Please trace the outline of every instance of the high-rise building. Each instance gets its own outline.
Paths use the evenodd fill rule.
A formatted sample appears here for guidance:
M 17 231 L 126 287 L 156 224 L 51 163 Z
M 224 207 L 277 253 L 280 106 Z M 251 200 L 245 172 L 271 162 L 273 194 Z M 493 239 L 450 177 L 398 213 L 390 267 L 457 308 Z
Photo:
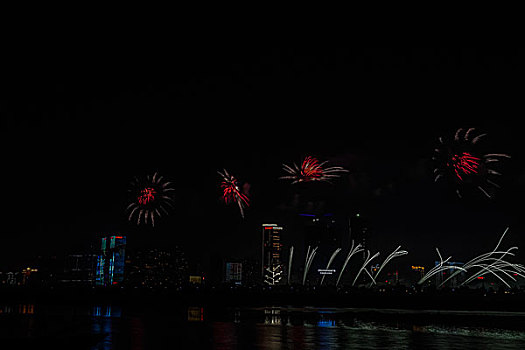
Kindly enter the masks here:
M 96 286 L 106 286 L 117 285 L 122 282 L 124 277 L 125 256 L 126 236 L 109 236 L 101 238 L 101 251 L 97 258 L 96 277 Z
M 283 244 L 281 243 L 282 239 L 282 227 L 275 224 L 262 224 L 262 274 L 264 283 L 271 285 L 279 284 L 283 276 L 283 269 L 282 250 Z
M 370 233 L 367 220 L 359 213 L 357 213 L 350 218 L 349 219 L 349 223 L 351 231 L 351 238 L 356 244 L 354 245 L 361 244 L 363 251 L 362 255 L 364 261 L 366 254 L 366 250 L 371 250 L 370 241 Z

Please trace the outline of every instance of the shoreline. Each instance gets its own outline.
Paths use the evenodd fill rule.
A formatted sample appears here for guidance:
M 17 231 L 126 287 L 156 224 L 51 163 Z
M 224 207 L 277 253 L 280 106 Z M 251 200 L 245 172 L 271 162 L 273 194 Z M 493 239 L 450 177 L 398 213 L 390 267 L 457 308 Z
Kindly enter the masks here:
M 210 307 L 277 307 L 304 308 L 308 307 L 354 309 L 403 310 L 413 310 L 419 312 L 424 310 L 478 312 L 512 312 L 525 313 L 525 292 L 521 290 L 497 292 L 470 289 L 460 290 L 432 290 L 414 293 L 407 293 L 394 290 L 385 292 L 371 289 L 355 289 L 343 291 L 331 289 L 301 290 L 284 289 L 276 290 L 250 289 L 215 289 L 211 288 L 175 290 L 169 289 L 160 290 L 116 288 L 110 289 L 80 288 L 34 289 L 15 288 L 0 290 L 0 304 L 18 304 L 16 303 L 79 305 L 102 303 L 119 305 L 142 305 L 146 306 L 167 305 L 200 305 Z

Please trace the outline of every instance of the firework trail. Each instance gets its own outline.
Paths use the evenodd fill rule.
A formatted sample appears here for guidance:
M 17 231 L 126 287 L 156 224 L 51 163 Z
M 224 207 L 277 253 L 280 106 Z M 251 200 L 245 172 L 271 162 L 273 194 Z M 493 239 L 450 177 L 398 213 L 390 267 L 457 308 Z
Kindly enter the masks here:
M 281 266 L 280 264 L 275 266 L 266 268 L 265 278 L 264 282 L 272 286 L 278 283 L 282 278 L 282 264 Z
M 341 250 L 341 248 L 337 248 L 331 256 L 327 265 L 325 269 L 328 270 L 330 267 L 334 259 Z M 320 282 L 320 284 L 321 286 L 323 282 L 326 276 L 327 275 L 323 275 Z
M 463 269 L 465 272 L 471 267 L 475 266 L 481 262 L 482 262 L 491 257 L 492 255 L 502 253 L 497 251 L 504 237 L 508 231 L 509 228 L 507 227 L 500 238 L 496 246 L 493 251 L 486 253 L 480 255 L 472 259 L 463 265 Z M 447 282 L 447 281 L 456 276 L 459 272 L 457 272 L 457 271 L 452 274 L 439 285 L 441 286 Z M 516 249 L 518 248 L 516 247 L 512 247 Z
M 428 272 L 417 284 L 421 284 L 436 274 L 452 269 L 456 269 L 450 276 L 440 283 L 438 287 L 442 286 L 461 272 L 468 273 L 471 268 L 480 268 L 476 272 L 462 282 L 460 286 L 467 284 L 480 277 L 490 273 L 497 278 L 508 287 L 511 288 L 505 278 L 515 281 L 517 280 L 512 276 L 519 276 L 525 279 L 525 265 L 511 263 L 503 259 L 507 255 L 512 256 L 516 255 L 511 251 L 518 249 L 517 247 L 512 247 L 506 250 L 498 250 L 504 237 L 508 230 L 507 228 L 499 240 L 495 248 L 491 251 L 480 255 L 470 260 L 461 267 L 444 265 L 451 257 L 443 260 L 437 248 L 436 248 L 441 262 Z
M 355 248 L 354 245 L 354 240 L 352 240 L 351 247 L 349 253 L 346 258 L 342 268 L 339 274 L 336 284 L 336 287 L 339 283 L 343 273 L 345 270 L 347 265 L 352 257 L 353 256 L 358 253 L 364 250 L 361 244 L 358 244 Z
M 483 254 L 482 254 L 463 265 L 463 269 L 467 270 L 471 268 L 481 268 L 477 272 L 463 282 L 461 285 L 467 284 L 473 280 L 488 273 L 490 273 L 503 282 L 508 287 L 510 287 L 508 283 L 503 278 L 507 277 L 514 281 L 517 281 L 512 275 L 523 277 L 523 273 L 525 272 L 524 266 L 520 264 L 514 264 L 502 259 L 507 255 L 514 256 L 514 253 L 510 252 L 519 248 L 517 247 L 512 247 L 505 251 L 497 251 L 500 245 L 509 228 L 507 227 L 493 251 Z M 440 284 L 441 286 L 458 273 L 454 273 Z M 499 273 L 504 275 L 503 277 L 498 274 Z M 498 258 L 497 255 L 501 255 Z
M 443 265 L 451 259 L 451 255 L 447 259 L 443 260 L 438 248 L 436 248 L 436 250 L 440 260 L 440 263 L 426 273 L 417 283 L 420 284 L 424 283 L 427 280 L 433 276 L 439 273 L 443 272 L 447 270 L 454 269 L 460 270 L 465 272 L 466 270 L 460 267 L 456 266 Z
M 494 179 L 502 174 L 494 169 L 495 165 L 505 158 L 510 158 L 509 154 L 493 153 L 479 154 L 480 150 L 477 144 L 487 134 L 481 134 L 474 137 L 475 128 L 470 128 L 466 130 L 459 128 L 456 132 L 453 138 L 449 140 L 439 137 L 439 145 L 435 148 L 433 159 L 436 164 L 434 171 L 434 181 L 441 179 L 447 179 L 455 184 L 457 195 L 461 198 L 461 189 L 465 186 L 469 186 L 477 189 L 487 197 L 491 198 L 490 191 L 501 187 Z
M 370 256 L 370 252 L 371 251 L 367 250 L 365 261 L 360 269 L 356 275 L 354 280 L 352 284 L 352 286 L 354 286 L 357 280 L 361 273 L 361 272 L 365 271 L 372 280 L 374 280 L 373 276 L 370 274 L 366 268 L 367 264 L 368 266 L 370 262 L 378 256 L 381 254 L 378 252 L 376 253 L 372 256 Z
M 384 261 L 376 273 L 373 277 L 373 280 L 371 284 L 376 284 L 376 280 L 379 274 L 384 267 L 394 258 L 408 254 L 408 252 L 404 250 L 399 250 L 402 246 L 398 246 Z
M 320 162 L 314 157 L 309 156 L 305 158 L 300 166 L 294 163 L 292 167 L 283 163 L 283 168 L 287 174 L 279 179 L 292 180 L 292 184 L 303 182 L 310 182 L 314 181 L 325 182 L 330 182 L 331 179 L 340 177 L 340 174 L 348 172 L 349 171 L 339 166 L 331 167 L 323 167 L 328 161 Z
M 288 266 L 288 285 L 290 285 L 290 283 L 292 267 L 293 256 L 294 248 L 295 247 L 291 246 L 290 251 Z
M 221 184 L 222 194 L 222 198 L 226 204 L 236 203 L 239 208 L 241 216 L 244 218 L 244 209 L 249 207 L 249 199 L 247 195 L 240 191 L 238 181 L 235 177 L 231 175 L 223 168 L 223 173 L 218 172 L 222 179 Z
M 167 208 L 173 208 L 174 201 L 170 193 L 175 190 L 171 186 L 171 182 L 163 181 L 163 177 L 158 175 L 158 172 L 151 175 L 147 175 L 143 180 L 136 177 L 132 180 L 130 189 L 128 191 L 131 197 L 131 202 L 125 210 L 129 212 L 128 221 L 135 221 L 139 226 L 142 222 L 147 225 L 148 221 L 153 227 L 155 224 L 155 219 L 162 216 L 162 214 L 168 214 Z
M 310 246 L 308 246 L 308 248 L 306 256 L 305 267 L 303 277 L 303 285 L 305 285 L 307 274 L 309 270 L 317 251 L 318 247 L 315 247 L 311 252 L 310 250 Z

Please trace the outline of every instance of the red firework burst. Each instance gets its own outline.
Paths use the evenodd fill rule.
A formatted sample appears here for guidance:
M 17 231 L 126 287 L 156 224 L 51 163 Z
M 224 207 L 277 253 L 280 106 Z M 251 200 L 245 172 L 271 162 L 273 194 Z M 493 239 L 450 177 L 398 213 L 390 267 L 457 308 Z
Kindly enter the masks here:
M 135 221 L 139 226 L 141 223 L 155 225 L 155 219 L 162 216 L 162 214 L 168 214 L 167 208 L 172 207 L 174 201 L 170 193 L 175 190 L 171 186 L 171 182 L 164 181 L 162 177 L 156 173 L 140 179 L 135 177 L 131 183 L 131 188 L 128 190 L 130 194 L 130 203 L 126 209 L 129 213 L 128 221 Z
M 452 156 L 451 161 L 448 165 L 452 167 L 456 175 L 459 179 L 463 181 L 462 175 L 471 175 L 479 173 L 480 161 L 482 160 L 479 158 L 474 156 L 467 152 L 463 152 L 462 154 L 458 155 L 456 154 Z
M 249 198 L 245 194 L 240 191 L 239 186 L 239 182 L 235 177 L 231 175 L 224 169 L 224 173 L 218 172 L 218 173 L 222 178 L 221 185 L 222 193 L 222 198 L 226 204 L 237 203 L 242 217 L 244 218 L 244 209 L 249 207 Z
M 438 146 L 435 150 L 434 160 L 436 165 L 434 171 L 435 177 L 435 181 L 442 178 L 449 178 L 457 185 L 456 192 L 461 198 L 460 188 L 467 187 L 476 188 L 483 193 L 486 197 L 491 198 L 491 192 L 494 192 L 494 188 L 501 187 L 493 180 L 502 174 L 494 169 L 497 164 L 504 158 L 510 158 L 510 155 L 499 153 L 482 153 L 477 143 L 487 134 L 480 134 L 474 137 L 475 128 L 464 129 L 460 128 L 456 132 L 453 138 L 446 138 L 440 137 Z
M 324 171 L 319 162 L 316 158 L 309 156 L 304 159 L 304 160 L 301 166 L 300 171 L 301 175 L 305 181 L 312 181 L 321 179 L 324 175 Z
M 292 179 L 292 184 L 300 182 L 322 181 L 329 182 L 330 179 L 339 177 L 340 173 L 349 172 L 341 167 L 329 167 L 325 168 L 323 167 L 328 161 L 320 162 L 315 157 L 307 156 L 303 161 L 300 167 L 295 163 L 293 167 L 283 164 L 283 168 L 289 175 L 280 177 L 280 179 Z
M 140 194 L 137 199 L 139 204 L 144 205 L 148 204 L 156 199 L 155 198 L 156 193 L 155 189 L 151 187 L 144 188 L 146 189 L 141 190 Z

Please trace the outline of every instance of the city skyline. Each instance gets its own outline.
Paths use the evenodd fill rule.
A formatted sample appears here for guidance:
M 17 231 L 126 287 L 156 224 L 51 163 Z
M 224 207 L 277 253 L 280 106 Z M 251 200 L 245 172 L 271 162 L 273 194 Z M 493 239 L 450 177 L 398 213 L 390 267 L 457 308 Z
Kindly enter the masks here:
M 361 213 L 369 218 L 384 252 L 403 244 L 417 264 L 438 245 L 456 257 L 468 259 L 475 252 L 491 246 L 505 227 L 510 226 L 508 241 L 523 247 L 525 227 L 517 205 L 524 194 L 524 171 L 520 129 L 512 111 L 519 101 L 512 82 L 523 74 L 507 55 L 490 61 L 490 51 L 424 52 L 374 49 L 325 52 L 277 50 L 244 53 L 231 52 L 208 66 L 204 51 L 193 53 L 200 59 L 180 58 L 180 66 L 163 64 L 149 71 L 143 68 L 130 77 L 124 68 L 78 72 L 69 78 L 64 68 L 55 75 L 24 75 L 31 84 L 22 84 L 17 76 L 4 82 L 2 99 L 1 151 L 4 165 L 1 178 L 5 186 L 0 244 L 0 262 L 2 266 L 38 255 L 73 252 L 104 235 L 121 233 L 136 245 L 148 241 L 161 247 L 181 245 L 192 259 L 209 265 L 210 255 L 246 257 L 259 251 L 260 223 L 274 221 L 283 226 L 288 218 L 301 212 L 335 212 L 342 215 Z M 453 189 L 433 181 L 431 158 L 438 138 L 462 127 L 486 132 L 491 149 L 513 155 L 503 174 L 501 192 L 492 200 L 476 196 L 458 199 Z M 175 208 L 153 228 L 129 222 L 125 211 L 128 186 L 133 177 L 157 172 L 174 181 Z M 297 162 L 310 155 L 350 170 L 331 184 L 291 184 L 278 178 L 285 175 L 281 165 Z M 218 171 L 225 168 L 250 185 L 251 203 L 243 220 L 234 208 L 221 204 Z M 240 64 L 228 63 L 233 56 Z

